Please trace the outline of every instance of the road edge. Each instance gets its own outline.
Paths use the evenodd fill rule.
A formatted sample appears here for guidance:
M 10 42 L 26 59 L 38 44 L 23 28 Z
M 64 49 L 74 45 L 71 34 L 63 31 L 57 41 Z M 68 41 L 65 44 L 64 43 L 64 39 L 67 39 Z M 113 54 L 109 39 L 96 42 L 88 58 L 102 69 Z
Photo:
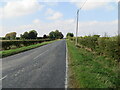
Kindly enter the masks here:
M 65 83 L 65 87 L 67 90 L 68 86 L 68 51 L 67 44 L 67 40 L 66 43 L 66 70 Z

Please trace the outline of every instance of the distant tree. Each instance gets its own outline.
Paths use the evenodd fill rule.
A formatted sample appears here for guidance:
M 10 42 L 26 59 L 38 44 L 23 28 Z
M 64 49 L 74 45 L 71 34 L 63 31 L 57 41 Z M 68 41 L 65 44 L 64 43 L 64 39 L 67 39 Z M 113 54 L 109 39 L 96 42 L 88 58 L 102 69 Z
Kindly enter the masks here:
M 56 30 L 55 33 L 56 38 L 58 39 L 62 39 L 64 37 L 62 33 L 60 32 L 58 31 L 60 30 Z
M 5 38 L 8 40 L 10 40 L 10 35 L 8 34 L 6 34 Z
M 56 36 L 54 31 L 53 31 L 49 33 L 49 38 L 53 40 L 54 40 Z
M 14 32 L 10 32 L 12 33 L 7 33 L 5 36 L 6 39 L 11 40 L 16 38 L 16 34 L 18 33 Z
M 28 32 L 24 32 L 23 36 L 22 34 L 20 35 L 22 39 L 29 39 L 29 33 Z
M 23 35 L 21 33 L 20 35 L 20 39 L 23 39 Z
M 60 33 L 57 29 L 55 32 L 55 36 L 57 40 L 58 39 L 60 38 Z
M 28 35 L 29 37 L 29 39 L 37 39 L 37 35 L 38 35 L 37 31 L 33 30 L 31 30 Z
M 64 36 L 61 31 L 60 33 L 59 31 L 59 38 L 57 39 L 62 39 Z
M 49 37 L 45 34 L 43 36 L 44 39 Z
M 62 39 L 64 37 L 62 33 L 60 32 L 58 31 L 60 30 L 55 30 L 57 31 L 53 31 L 49 33 L 49 38 L 52 39 Z
M 74 37 L 74 34 L 72 33 L 67 33 L 66 37 L 68 38 L 69 37 Z
M 23 36 L 21 33 L 20 37 L 23 39 L 37 39 L 37 35 L 38 35 L 37 31 L 33 30 L 32 30 L 28 32 L 24 32 Z

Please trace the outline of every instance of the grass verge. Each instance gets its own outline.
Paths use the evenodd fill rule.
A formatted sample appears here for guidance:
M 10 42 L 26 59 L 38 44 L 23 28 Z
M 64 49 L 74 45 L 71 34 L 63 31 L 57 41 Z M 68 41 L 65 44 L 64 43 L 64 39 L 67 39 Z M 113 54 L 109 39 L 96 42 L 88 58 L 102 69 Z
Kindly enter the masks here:
M 3 57 L 1 58 L 5 57 L 16 54 L 22 52 L 32 49 L 45 45 L 56 41 L 57 40 L 53 41 L 50 41 L 37 44 L 28 46 L 26 46 L 19 48 L 13 49 L 2 51 L 0 51 L 0 58 Z
M 71 88 L 120 88 L 120 83 L 118 63 L 113 60 L 110 59 L 105 57 L 106 56 L 99 56 L 95 54 L 94 54 L 91 52 L 87 51 L 83 48 L 80 48 L 76 47 L 74 43 L 68 40 L 67 39 L 68 52 L 69 58 L 68 63 L 69 61 L 69 83 L 68 87 Z

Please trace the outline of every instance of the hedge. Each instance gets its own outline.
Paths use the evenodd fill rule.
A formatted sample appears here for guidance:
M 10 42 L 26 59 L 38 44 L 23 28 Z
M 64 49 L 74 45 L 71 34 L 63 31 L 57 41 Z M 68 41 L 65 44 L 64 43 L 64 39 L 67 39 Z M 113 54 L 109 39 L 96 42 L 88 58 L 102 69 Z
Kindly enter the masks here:
M 119 61 L 120 61 L 120 56 L 119 55 L 120 51 L 119 47 L 120 49 L 120 44 L 118 44 L 118 40 L 119 40 L 116 35 L 116 37 L 98 37 L 94 35 L 95 36 L 90 36 L 80 37 L 78 38 L 78 42 L 79 44 L 91 49 L 93 51 L 97 52 L 97 54 L 101 55 L 105 55 L 115 59 Z M 70 38 L 70 40 L 75 41 L 75 38 Z
M 14 47 L 18 48 L 23 46 L 27 46 L 35 44 L 40 43 L 47 41 L 52 41 L 49 39 L 43 39 L 39 40 L 1 40 L 0 43 L 3 43 L 0 45 L 1 49 L 6 50 L 11 49 L 12 46 L 16 46 Z

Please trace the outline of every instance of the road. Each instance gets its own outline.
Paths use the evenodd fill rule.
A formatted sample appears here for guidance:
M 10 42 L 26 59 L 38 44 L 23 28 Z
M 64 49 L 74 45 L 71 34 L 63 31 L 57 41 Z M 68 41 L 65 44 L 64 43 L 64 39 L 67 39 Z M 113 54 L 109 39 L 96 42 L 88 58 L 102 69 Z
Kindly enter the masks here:
M 2 64 L 2 77 L 0 80 L 2 80 L 2 87 L 5 88 L 64 88 L 65 86 L 65 82 L 66 64 L 66 42 L 65 40 L 61 40 L 50 44 L 42 46 L 38 48 L 34 49 L 21 53 L 4 58 L 3 57 Z

